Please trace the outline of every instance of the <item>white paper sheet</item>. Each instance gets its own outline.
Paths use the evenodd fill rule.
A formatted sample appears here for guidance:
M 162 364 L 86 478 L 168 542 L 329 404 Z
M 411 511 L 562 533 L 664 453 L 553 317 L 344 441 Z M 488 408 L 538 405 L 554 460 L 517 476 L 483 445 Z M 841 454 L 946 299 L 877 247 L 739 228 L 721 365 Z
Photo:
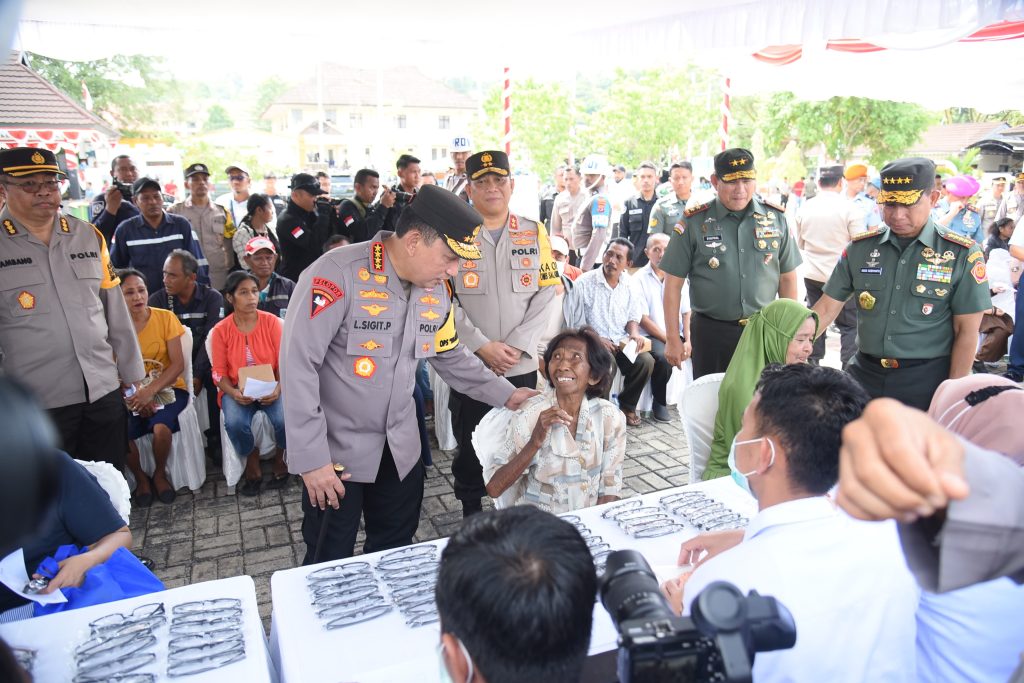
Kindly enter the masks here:
M 24 589 L 29 581 L 29 577 L 26 571 L 23 549 L 19 548 L 0 561 L 0 581 L 12 591 L 21 597 L 42 604 L 54 604 L 67 602 L 67 598 L 58 590 L 48 594 L 37 594 L 25 593 Z
M 277 381 L 265 381 L 253 378 L 246 379 L 243 396 L 256 399 L 262 398 L 268 396 L 274 392 L 277 386 Z
M 639 355 L 637 342 L 631 339 L 630 341 L 626 343 L 622 349 L 622 352 L 631 363 L 635 363 L 635 361 Z

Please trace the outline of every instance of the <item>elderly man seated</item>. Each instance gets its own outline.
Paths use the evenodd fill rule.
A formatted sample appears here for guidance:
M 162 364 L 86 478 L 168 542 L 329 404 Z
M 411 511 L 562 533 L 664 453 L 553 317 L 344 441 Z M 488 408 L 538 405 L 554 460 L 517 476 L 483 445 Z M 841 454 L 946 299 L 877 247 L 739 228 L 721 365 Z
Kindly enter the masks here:
M 760 683 L 775 681 L 917 681 L 915 655 L 915 614 L 920 594 L 904 561 L 895 525 L 866 523 L 847 517 L 826 495 L 838 479 L 840 445 L 843 428 L 862 414 L 868 396 L 850 376 L 829 368 L 798 364 L 768 367 L 747 410 L 728 459 L 733 479 L 756 498 L 760 509 L 745 531 L 702 535 L 683 544 L 679 562 L 698 560 L 698 569 L 664 585 L 676 608 L 685 606 L 711 582 L 720 580 L 734 583 L 743 593 L 752 589 L 775 596 L 790 609 L 799 635 L 794 649 L 757 654 L 752 677 Z M 704 550 L 714 557 L 700 559 Z
M 619 407 L 625 415 L 628 426 L 639 426 L 642 420 L 636 411 L 638 400 L 652 374 L 655 360 L 649 351 L 641 352 L 632 362 L 623 351 L 622 344 L 634 342 L 640 350 L 646 343 L 640 332 L 640 324 L 643 314 L 643 301 L 637 290 L 630 285 L 630 277 L 626 270 L 632 264 L 633 244 L 624 238 L 614 238 L 609 244 L 602 258 L 602 267 L 585 272 L 575 283 L 574 292 L 584 311 L 585 323 L 595 329 L 607 349 L 614 357 L 619 370 L 623 376 L 623 385 L 618 397 Z
M 659 268 L 669 241 L 669 235 L 662 233 L 654 233 L 647 237 L 645 252 L 648 262 L 632 275 L 631 284 L 636 287 L 643 301 L 643 315 L 640 322 L 641 334 L 650 340 L 652 355 L 655 361 L 651 379 L 653 398 L 653 417 L 660 422 L 670 422 L 670 417 L 667 406 L 666 388 L 671 377 L 672 367 L 665 358 L 665 347 L 670 329 L 683 340 L 683 356 L 688 357 L 690 353 L 689 333 L 689 303 L 688 290 L 684 284 L 680 306 L 680 320 L 668 326 L 664 316 L 664 285 L 665 273 Z
M 569 683 L 579 680 L 589 645 L 597 581 L 593 560 L 582 537 L 572 525 L 536 508 L 525 506 L 483 513 L 470 517 L 450 539 L 442 554 L 436 586 L 436 600 L 441 632 L 439 651 L 443 676 L 453 681 L 479 683 Z

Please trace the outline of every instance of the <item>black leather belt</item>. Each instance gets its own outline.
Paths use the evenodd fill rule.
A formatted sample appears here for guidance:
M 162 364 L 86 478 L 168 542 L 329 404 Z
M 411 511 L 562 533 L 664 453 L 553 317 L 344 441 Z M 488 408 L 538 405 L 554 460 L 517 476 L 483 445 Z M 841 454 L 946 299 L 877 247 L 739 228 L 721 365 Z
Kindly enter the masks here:
M 938 359 L 933 358 L 929 359 L 907 359 L 883 358 L 872 356 L 862 352 L 858 352 L 858 356 L 869 364 L 878 365 L 887 369 L 898 369 L 919 366 Z
M 717 319 L 702 313 L 694 311 L 694 314 L 704 319 L 717 323 L 725 325 L 737 325 L 743 327 L 748 323 L 749 318 L 744 318 L 737 320 L 726 321 Z

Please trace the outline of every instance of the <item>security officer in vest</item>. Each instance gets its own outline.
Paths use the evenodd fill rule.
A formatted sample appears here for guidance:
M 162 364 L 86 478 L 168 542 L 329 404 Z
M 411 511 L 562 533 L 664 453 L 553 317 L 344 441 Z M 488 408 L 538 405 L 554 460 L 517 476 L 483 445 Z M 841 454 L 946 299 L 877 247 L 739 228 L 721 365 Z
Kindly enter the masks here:
M 138 169 L 129 155 L 119 155 L 112 160 L 110 173 L 112 180 L 110 187 L 103 194 L 96 197 L 90 207 L 90 221 L 101 231 L 109 246 L 117 226 L 122 222 L 140 214 L 140 211 L 132 201 L 132 186 L 138 178 Z
M 859 350 L 847 369 L 874 398 L 889 397 L 926 411 L 938 385 L 944 380 L 970 375 L 977 346 L 979 326 L 984 311 L 991 306 L 984 259 L 979 245 L 969 238 L 937 225 L 929 214 L 939 195 L 934 182 L 935 166 L 933 161 L 915 156 L 892 162 L 881 170 L 882 189 L 877 200 L 882 207 L 883 227 L 856 236 L 841 256 L 814 309 L 819 314 L 819 334 L 829 326 L 849 297 L 857 300 Z
M 60 212 L 60 188 L 58 176 L 64 176 L 52 151 L 22 147 L 0 151 L 0 179 L 8 200 L 0 215 L 0 371 L 24 383 L 49 412 L 59 432 L 62 448 L 77 459 L 107 461 L 122 469 L 127 446 L 126 412 L 121 393 L 122 387 L 141 381 L 145 374 L 138 342 L 103 236 L 96 227 Z
M 802 261 L 795 240 L 791 236 L 782 207 L 755 197 L 756 175 L 753 155 L 747 149 L 731 148 L 716 155 L 711 181 L 719 196 L 710 202 L 690 207 L 673 227 L 661 267 L 665 272 L 664 307 L 666 320 L 678 320 L 682 285 L 690 277 L 692 353 L 694 378 L 726 370 L 748 317 L 778 297 L 797 299 L 797 267 Z M 682 340 L 674 335 L 668 337 L 665 356 L 669 363 L 677 366 L 684 361 Z
M 427 359 L 451 388 L 493 405 L 516 409 L 537 391 L 516 387 L 493 373 L 458 339 L 448 280 L 457 274 L 460 260 L 482 258 L 477 243 L 482 217 L 453 193 L 437 186 L 425 186 L 402 214 L 395 233 L 379 231 L 370 242 L 345 246 L 329 251 L 304 271 L 297 284 L 285 322 L 281 353 L 281 369 L 290 471 L 303 476 L 303 537 L 308 547 L 304 563 L 351 557 L 361 514 L 365 520 L 365 553 L 410 544 L 418 525 L 424 477 L 413 397 L 414 376 L 418 359 Z M 334 465 L 345 467 L 340 479 Z
M 538 342 L 548 323 L 555 300 L 555 288 L 560 282 L 544 226 L 509 212 L 509 203 L 514 187 L 508 156 L 504 152 L 492 150 L 477 153 L 467 158 L 468 195 L 474 207 L 483 217 L 483 227 L 477 239 L 481 255 L 480 259 L 460 259 L 454 287 L 457 301 L 455 323 L 460 342 L 479 357 L 494 373 L 507 379 L 516 387 L 536 388 Z M 453 389 L 450 400 L 455 436 L 460 446 L 452 464 L 455 495 L 462 503 L 464 517 L 481 510 L 481 499 L 486 493 L 481 467 L 471 441 L 473 431 L 492 406 Z

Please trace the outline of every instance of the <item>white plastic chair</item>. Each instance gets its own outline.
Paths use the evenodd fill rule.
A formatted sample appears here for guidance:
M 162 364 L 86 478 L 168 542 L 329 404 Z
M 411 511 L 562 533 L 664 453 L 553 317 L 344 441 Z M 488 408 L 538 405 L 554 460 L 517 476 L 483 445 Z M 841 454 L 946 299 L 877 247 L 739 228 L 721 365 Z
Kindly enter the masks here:
M 715 420 L 718 408 L 718 393 L 725 373 L 714 373 L 695 380 L 685 389 L 680 406 L 680 414 L 683 429 L 688 441 L 690 457 L 689 468 L 689 483 L 699 483 L 710 454 L 714 431 Z
M 246 454 L 239 456 L 235 451 L 226 431 L 225 427 L 223 411 L 220 416 L 221 449 L 223 457 L 223 471 L 227 486 L 227 494 L 234 494 L 236 486 L 244 471 Z M 262 461 L 272 458 L 276 451 L 276 446 L 273 426 L 264 412 L 256 411 L 251 424 L 255 444 L 258 448 Z M 212 362 L 212 335 L 208 335 L 205 342 L 207 352 Z M 217 400 L 214 396 L 207 400 Z
M 191 390 L 192 386 L 192 335 L 189 328 L 185 326 L 181 341 L 185 365 L 183 376 L 189 396 L 187 405 L 178 416 L 180 431 L 172 435 L 172 444 L 167 466 L 168 479 L 175 490 L 186 487 L 193 491 L 199 490 L 206 481 L 206 463 L 203 439 Z M 135 441 L 139 451 L 141 469 L 151 477 L 155 469 L 155 461 L 152 449 L 152 434 L 147 434 Z M 129 471 L 130 483 L 134 485 L 134 480 Z
M 103 462 L 76 460 L 76 462 L 93 475 L 107 494 L 113 506 L 126 525 L 129 524 L 129 520 L 131 508 L 131 495 L 128 483 L 124 476 L 110 463 Z

